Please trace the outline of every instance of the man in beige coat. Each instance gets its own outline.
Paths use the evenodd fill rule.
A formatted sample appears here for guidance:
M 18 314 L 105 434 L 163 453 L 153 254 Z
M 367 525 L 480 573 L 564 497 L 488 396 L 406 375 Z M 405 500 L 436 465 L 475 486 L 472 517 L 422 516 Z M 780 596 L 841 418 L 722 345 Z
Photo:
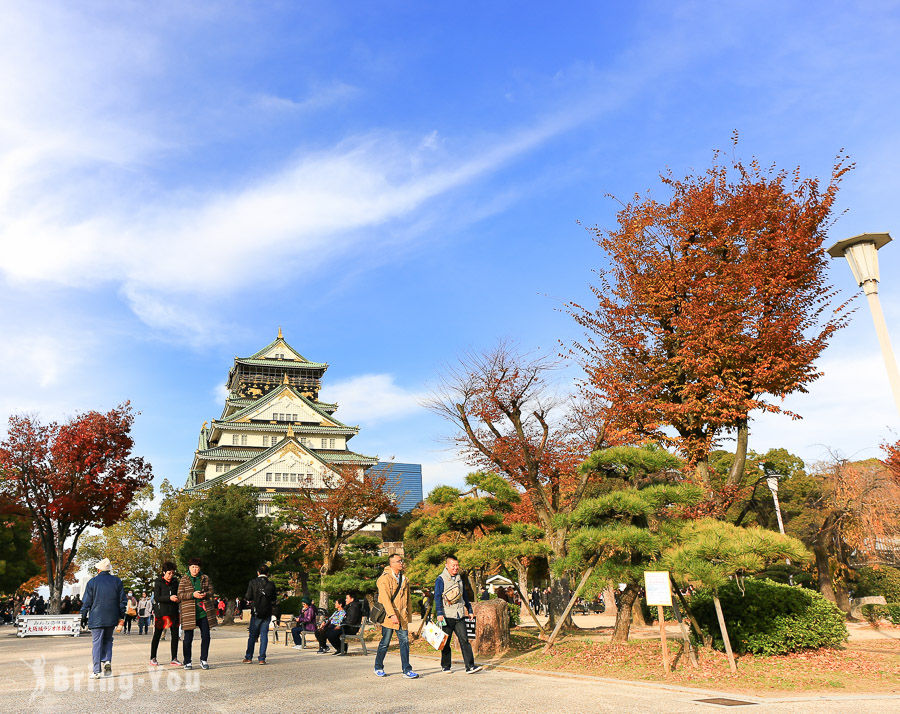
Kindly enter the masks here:
M 409 660 L 409 644 L 408 633 L 411 609 L 411 599 L 408 579 L 403 574 L 404 561 L 402 556 L 395 554 L 389 557 L 388 565 L 377 580 L 378 600 L 385 610 L 385 618 L 382 624 L 382 637 L 377 650 L 373 672 L 379 677 L 385 677 L 383 663 L 393 634 L 396 630 L 400 651 L 402 671 L 407 678 L 414 679 L 419 676 L 412 670 Z

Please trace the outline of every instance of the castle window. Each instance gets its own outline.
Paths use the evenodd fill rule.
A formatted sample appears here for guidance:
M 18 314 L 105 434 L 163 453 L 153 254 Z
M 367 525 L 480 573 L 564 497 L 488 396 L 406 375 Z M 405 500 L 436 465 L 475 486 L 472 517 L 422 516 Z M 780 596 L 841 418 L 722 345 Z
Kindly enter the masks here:
M 247 435 L 241 435 L 241 445 L 243 446 L 247 445 Z
M 220 462 L 219 464 L 216 464 L 216 471 L 217 473 L 221 473 L 223 470 L 223 466 Z
M 263 446 L 268 446 L 269 444 L 269 437 L 266 435 L 262 437 L 263 441 Z
M 238 445 L 239 441 L 239 436 L 236 434 L 234 434 L 233 437 L 233 444 L 231 445 Z
M 266 482 L 272 482 L 272 478 L 273 474 L 271 472 L 267 472 L 269 473 L 266 473 L 265 478 Z
M 323 438 L 321 440 L 321 447 L 319 448 L 327 448 L 327 439 Z
M 281 480 L 281 473 L 275 473 L 275 482 L 280 482 Z
M 231 464 L 225 464 L 224 467 L 224 471 L 227 472 L 231 470 L 232 466 Z
M 329 448 L 334 449 L 335 447 L 335 439 L 333 438 L 332 437 L 329 441 Z
M 305 446 L 307 445 L 307 441 L 306 437 L 301 437 L 301 445 Z
M 296 474 L 292 473 L 291 475 L 290 473 L 290 481 L 292 482 L 296 482 L 297 480 Z

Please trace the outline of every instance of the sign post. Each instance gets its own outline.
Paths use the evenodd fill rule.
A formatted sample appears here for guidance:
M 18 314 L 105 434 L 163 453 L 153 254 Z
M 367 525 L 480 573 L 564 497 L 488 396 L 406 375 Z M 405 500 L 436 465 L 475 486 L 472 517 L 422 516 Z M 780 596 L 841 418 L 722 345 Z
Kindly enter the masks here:
M 644 571 L 646 598 L 649 606 L 657 605 L 657 610 L 660 630 L 664 671 L 669 674 L 671 670 L 669 660 L 663 606 L 672 606 L 672 598 L 668 571 Z

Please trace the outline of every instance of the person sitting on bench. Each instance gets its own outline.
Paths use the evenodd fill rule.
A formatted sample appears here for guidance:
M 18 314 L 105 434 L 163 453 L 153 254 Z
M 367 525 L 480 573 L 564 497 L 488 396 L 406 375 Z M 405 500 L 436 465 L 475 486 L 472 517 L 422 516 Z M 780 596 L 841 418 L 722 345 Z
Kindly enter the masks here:
M 304 596 L 301 600 L 302 606 L 301 612 L 294 618 L 295 626 L 290 630 L 293 637 L 295 649 L 302 649 L 302 642 L 301 633 L 305 631 L 308 632 L 315 632 L 316 626 L 315 627 L 316 612 L 311 603 L 310 598 Z
M 350 591 L 345 598 L 345 616 L 340 629 L 341 634 L 356 635 L 359 631 L 359 627 L 362 621 L 363 613 L 362 603 L 357 598 L 356 593 Z M 347 654 L 347 647 L 346 643 L 341 643 L 339 637 L 336 655 L 343 655 Z
M 316 633 L 316 637 L 319 643 L 319 647 L 318 654 L 323 654 L 327 652 L 329 641 L 336 649 L 336 655 L 341 651 L 340 645 L 341 625 L 346 615 L 341 599 L 339 598 L 334 601 L 336 609 L 327 622 L 317 629 Z

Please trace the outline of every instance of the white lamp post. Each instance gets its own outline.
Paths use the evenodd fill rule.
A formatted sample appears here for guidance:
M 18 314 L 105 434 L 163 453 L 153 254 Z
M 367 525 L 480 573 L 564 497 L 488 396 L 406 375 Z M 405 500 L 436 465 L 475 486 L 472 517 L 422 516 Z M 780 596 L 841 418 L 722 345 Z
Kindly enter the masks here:
M 836 258 L 845 257 L 849 263 L 854 276 L 859 286 L 863 288 L 868 300 L 897 409 L 900 413 L 900 375 L 891 345 L 884 317 L 878 296 L 879 271 L 878 266 L 877 251 L 893 239 L 888 233 L 865 233 L 837 243 L 827 250 L 828 254 Z

